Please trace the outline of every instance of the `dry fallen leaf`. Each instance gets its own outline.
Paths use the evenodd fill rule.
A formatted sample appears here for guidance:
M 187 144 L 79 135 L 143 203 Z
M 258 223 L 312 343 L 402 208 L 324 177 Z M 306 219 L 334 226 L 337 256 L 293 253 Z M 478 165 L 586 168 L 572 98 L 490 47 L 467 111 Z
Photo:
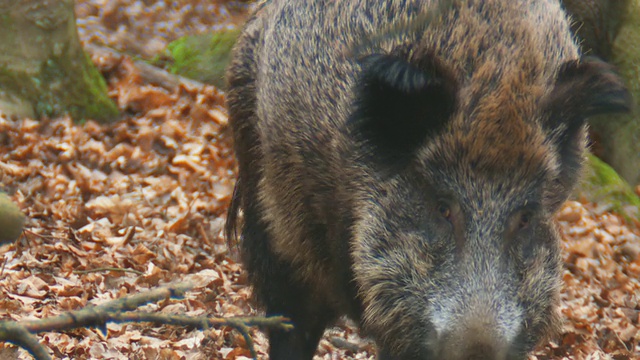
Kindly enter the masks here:
M 221 234 L 225 212 L 233 190 L 235 166 L 226 129 L 228 119 L 223 107 L 225 96 L 213 87 L 169 91 L 144 83 L 129 58 L 101 57 L 94 60 L 107 76 L 110 93 L 128 117 L 112 125 L 101 125 L 92 121 L 77 126 L 68 118 L 37 121 L 26 119 L 13 120 L 0 117 L 0 169 L 2 185 L 28 217 L 25 236 L 18 242 L 0 247 L 0 263 L 4 263 L 0 276 L 0 318 L 17 320 L 55 315 L 92 304 L 98 304 L 155 286 L 176 281 L 193 283 L 194 289 L 183 299 L 148 305 L 144 310 L 175 314 L 223 316 L 256 314 L 247 280 L 233 248 L 229 249 Z M 595 205 L 569 201 L 558 214 L 565 263 L 561 309 L 565 321 L 563 333 L 531 355 L 529 359 L 640 359 L 640 232 L 627 226 L 622 218 L 602 211 Z M 171 38 L 235 21 L 243 17 L 231 3 L 203 0 L 170 3 L 160 1 L 143 7 L 142 2 L 130 0 L 76 0 L 81 35 L 86 42 L 96 41 L 143 54 L 157 54 Z M 67 333 L 40 334 L 40 341 L 54 352 L 56 358 L 91 359 L 250 359 L 243 338 L 229 328 L 195 331 L 177 327 L 142 324 L 108 324 L 106 336 L 90 328 Z M 375 359 L 375 348 L 370 341 L 360 338 L 354 324 L 341 320 L 337 327 L 328 330 L 314 359 Z M 30 359 L 25 352 L 7 344 L 0 344 L 0 359 Z M 268 346 L 264 333 L 252 331 L 259 357 L 266 358 Z

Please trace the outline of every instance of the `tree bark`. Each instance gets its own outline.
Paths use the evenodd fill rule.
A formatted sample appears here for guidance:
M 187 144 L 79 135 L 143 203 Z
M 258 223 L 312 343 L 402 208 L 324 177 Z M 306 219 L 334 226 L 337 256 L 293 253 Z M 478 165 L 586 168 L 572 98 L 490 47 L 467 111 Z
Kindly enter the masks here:
M 0 54 L 0 111 L 7 115 L 25 117 L 57 116 L 67 114 L 78 120 L 89 118 L 104 121 L 114 118 L 119 113 L 114 103 L 108 98 L 105 81 L 82 50 L 76 27 L 73 0 L 0 0 Z
M 590 119 L 592 133 L 597 140 L 594 153 L 613 167 L 620 176 L 632 185 L 640 185 L 640 0 L 563 0 L 565 7 L 575 20 L 574 29 L 582 41 L 583 53 L 596 55 L 614 64 L 625 81 L 635 101 L 635 107 L 630 114 L 603 116 Z
M 567 12 L 571 14 L 572 18 L 572 28 L 574 32 L 582 41 L 583 52 L 587 54 L 594 54 L 606 60 L 611 58 L 613 45 L 622 24 L 622 18 L 627 8 L 629 8 L 630 0 L 563 0 L 562 2 Z
M 591 123 L 594 131 L 598 131 L 603 139 L 603 151 L 602 158 L 608 163 L 626 180 L 631 184 L 636 185 L 640 184 L 640 0 L 632 0 L 630 6 L 623 12 L 622 25 L 613 44 L 611 62 L 617 67 L 619 72 L 625 80 L 635 102 L 635 106 L 630 114 L 619 116 L 594 119 Z

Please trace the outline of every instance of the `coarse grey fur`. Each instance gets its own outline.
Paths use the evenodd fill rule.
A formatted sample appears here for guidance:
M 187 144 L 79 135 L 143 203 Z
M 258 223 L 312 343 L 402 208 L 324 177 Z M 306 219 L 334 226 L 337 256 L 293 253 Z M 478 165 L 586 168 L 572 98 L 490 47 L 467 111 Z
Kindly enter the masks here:
M 228 235 L 233 236 L 243 209 L 241 252 L 257 299 L 269 314 L 284 314 L 293 320 L 295 331 L 270 331 L 271 359 L 311 359 L 325 327 L 344 314 L 360 322 L 363 332 L 376 340 L 380 359 L 523 359 L 536 343 L 559 330 L 557 308 L 561 266 L 559 240 L 552 216 L 569 194 L 579 174 L 585 143 L 585 117 L 598 113 L 626 110 L 629 95 L 610 67 L 596 59 L 581 59 L 566 16 L 555 0 L 272 0 L 260 5 L 239 39 L 228 74 L 228 103 L 240 173 L 228 219 Z

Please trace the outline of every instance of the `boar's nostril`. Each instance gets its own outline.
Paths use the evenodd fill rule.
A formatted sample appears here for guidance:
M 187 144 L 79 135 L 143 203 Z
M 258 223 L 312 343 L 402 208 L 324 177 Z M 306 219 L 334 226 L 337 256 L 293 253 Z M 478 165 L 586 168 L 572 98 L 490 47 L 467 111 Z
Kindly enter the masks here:
M 471 346 L 467 349 L 466 354 L 462 358 L 462 360 L 496 360 L 497 358 L 495 348 L 489 344 L 479 343 Z
M 438 359 L 457 360 L 503 360 L 523 357 L 513 357 L 510 351 L 511 346 L 503 334 L 498 333 L 495 327 L 468 327 L 464 329 L 459 329 L 452 333 L 443 334 L 439 339 L 438 350 Z

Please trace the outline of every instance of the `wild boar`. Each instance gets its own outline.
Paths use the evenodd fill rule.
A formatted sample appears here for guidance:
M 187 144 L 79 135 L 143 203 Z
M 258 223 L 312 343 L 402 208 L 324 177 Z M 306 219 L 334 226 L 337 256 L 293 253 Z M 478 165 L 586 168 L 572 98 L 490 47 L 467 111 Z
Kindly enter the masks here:
M 359 322 L 362 332 L 375 340 L 380 359 L 523 359 L 538 342 L 559 330 L 560 240 L 552 217 L 578 180 L 586 144 L 585 119 L 595 114 L 625 111 L 630 105 L 628 92 L 611 67 L 598 59 L 581 57 L 563 10 L 556 0 L 270 0 L 260 5 L 245 27 L 228 70 L 228 105 L 239 169 L 238 180 L 228 216 L 227 233 L 230 238 L 241 232 L 241 252 L 256 298 L 268 315 L 286 315 L 296 327 L 291 331 L 269 331 L 270 359 L 311 359 L 325 328 L 343 314 Z

